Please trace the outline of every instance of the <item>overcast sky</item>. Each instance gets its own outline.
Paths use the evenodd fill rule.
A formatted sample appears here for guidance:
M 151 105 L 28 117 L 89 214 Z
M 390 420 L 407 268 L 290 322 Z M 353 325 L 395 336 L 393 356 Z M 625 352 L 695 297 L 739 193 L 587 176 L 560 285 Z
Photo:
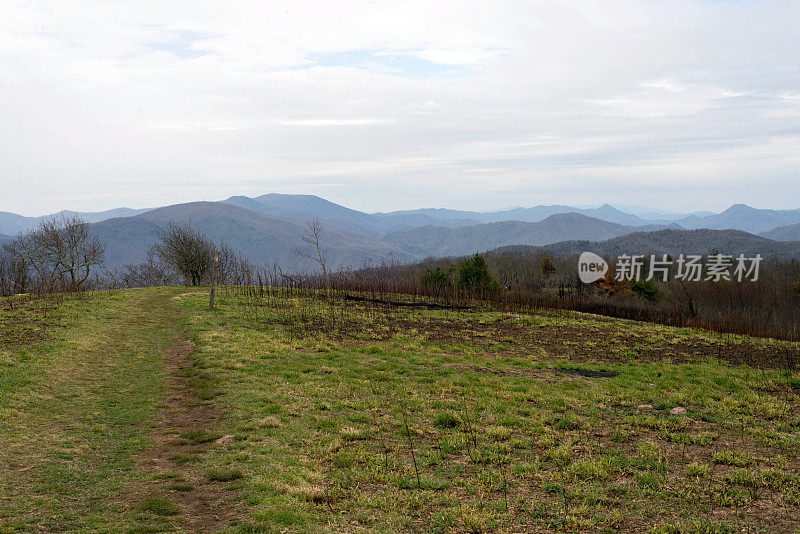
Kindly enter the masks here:
M 0 210 L 35 215 L 66 209 L 92 211 L 121 206 L 138 207 L 275 192 L 315 194 L 364 211 L 435 207 L 490 209 L 552 203 L 587 205 L 609 202 L 678 210 L 722 209 L 735 202 L 771 208 L 800 208 L 800 1 L 774 1 L 516 1 L 264 2 L 143 1 L 51 2 L 0 0 Z

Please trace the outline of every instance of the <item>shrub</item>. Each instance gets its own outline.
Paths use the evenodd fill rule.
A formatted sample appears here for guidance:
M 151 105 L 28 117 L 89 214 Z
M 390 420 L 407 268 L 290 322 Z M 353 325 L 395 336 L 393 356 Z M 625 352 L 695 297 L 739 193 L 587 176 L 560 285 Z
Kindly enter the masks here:
M 632 292 L 650 302 L 654 302 L 661 299 L 661 293 L 651 281 L 641 280 L 633 281 L 629 286 Z
M 440 290 L 448 288 L 452 286 L 451 272 L 442 269 L 439 265 L 433 269 L 427 268 L 420 276 L 420 282 L 423 288 Z
M 547 276 L 555 272 L 556 272 L 556 268 L 552 260 L 549 256 L 542 256 L 542 263 L 541 270 L 543 275 Z

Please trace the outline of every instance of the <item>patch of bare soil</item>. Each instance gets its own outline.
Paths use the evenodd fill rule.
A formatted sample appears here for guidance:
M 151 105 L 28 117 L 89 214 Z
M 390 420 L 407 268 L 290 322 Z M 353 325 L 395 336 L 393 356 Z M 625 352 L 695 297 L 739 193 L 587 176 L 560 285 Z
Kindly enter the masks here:
M 18 300 L 12 304 L 11 298 L 0 303 L 0 347 L 4 346 L 11 348 L 21 347 L 38 343 L 46 339 L 50 329 L 65 326 L 65 321 L 55 313 L 63 299 L 37 298 L 29 298 L 25 300 Z
M 177 505 L 178 513 L 161 511 L 161 519 L 171 523 L 175 528 L 188 532 L 206 533 L 224 530 L 236 519 L 241 517 L 234 503 L 236 493 L 227 489 L 225 482 L 209 481 L 204 472 L 200 471 L 192 460 L 212 447 L 223 446 L 228 437 L 218 438 L 211 429 L 223 413 L 217 405 L 197 400 L 190 382 L 190 376 L 194 363 L 189 356 L 195 344 L 187 340 L 178 340 L 170 348 L 168 354 L 168 378 L 169 388 L 166 403 L 158 426 L 153 432 L 151 446 L 141 453 L 139 460 L 144 470 L 156 473 L 155 480 L 145 486 L 133 487 L 125 498 L 128 505 L 147 511 L 146 503 L 160 498 Z
M 774 369 L 796 369 L 800 364 L 800 350 L 795 346 L 765 342 L 761 340 L 741 341 L 723 336 L 714 341 L 701 337 L 690 336 L 658 341 L 655 336 L 646 333 L 634 334 L 622 327 L 619 319 L 601 316 L 593 316 L 590 323 L 566 324 L 561 323 L 530 325 L 518 323 L 514 314 L 501 315 L 499 322 L 477 322 L 461 319 L 407 317 L 396 315 L 389 305 L 383 310 L 371 310 L 377 314 L 383 314 L 383 321 L 378 329 L 371 325 L 368 330 L 357 318 L 370 309 L 355 303 L 356 311 L 352 317 L 337 318 L 335 329 L 329 317 L 312 318 L 290 324 L 292 335 L 317 335 L 323 333 L 331 339 L 348 346 L 356 346 L 364 344 L 357 336 L 368 332 L 371 342 L 390 340 L 401 334 L 414 332 L 430 342 L 453 343 L 467 342 L 473 345 L 486 348 L 485 354 L 497 352 L 495 345 L 505 340 L 513 340 L 512 344 L 501 349 L 504 355 L 557 357 L 573 361 L 626 362 L 632 359 L 651 362 L 669 360 L 674 363 L 688 363 L 715 358 L 731 364 Z M 545 311 L 536 315 L 546 317 L 552 314 Z

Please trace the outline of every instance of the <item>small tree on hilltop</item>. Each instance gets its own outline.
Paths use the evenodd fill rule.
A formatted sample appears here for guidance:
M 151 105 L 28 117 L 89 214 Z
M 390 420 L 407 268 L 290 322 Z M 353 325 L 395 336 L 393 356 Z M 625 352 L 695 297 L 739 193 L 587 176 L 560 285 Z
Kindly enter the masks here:
M 466 260 L 459 266 L 457 281 L 459 287 L 482 293 L 492 292 L 496 292 L 500 290 L 500 286 L 498 282 L 494 280 L 483 257 L 476 253 L 473 257 Z

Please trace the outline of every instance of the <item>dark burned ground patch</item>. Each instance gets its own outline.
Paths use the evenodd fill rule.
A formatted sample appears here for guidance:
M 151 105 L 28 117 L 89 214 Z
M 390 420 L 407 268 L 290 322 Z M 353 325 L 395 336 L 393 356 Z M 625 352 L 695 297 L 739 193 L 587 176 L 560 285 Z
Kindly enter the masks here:
M 558 357 L 578 362 L 617 362 L 642 361 L 657 362 L 669 360 L 673 363 L 692 363 L 714 357 L 732 365 L 747 365 L 764 368 L 785 369 L 787 364 L 795 368 L 800 364 L 800 354 L 797 347 L 790 347 L 764 340 L 743 341 L 733 336 L 721 336 L 716 339 L 701 336 L 681 335 L 670 336 L 674 329 L 650 325 L 655 330 L 661 328 L 662 336 L 629 333 L 619 326 L 624 323 L 601 318 L 575 325 L 565 324 L 565 321 L 544 321 L 538 324 L 526 324 L 515 316 L 508 316 L 504 320 L 491 322 L 468 322 L 443 319 L 432 319 L 428 321 L 397 321 L 395 333 L 416 329 L 428 342 L 451 343 L 466 342 L 484 348 L 488 354 L 501 351 L 505 354 L 527 356 L 534 360 L 550 357 Z
M 195 345 L 191 341 L 178 340 L 170 348 L 168 354 L 168 397 L 157 428 L 152 432 L 152 445 L 141 454 L 139 460 L 143 469 L 155 473 L 151 482 L 132 487 L 123 498 L 128 507 L 135 508 L 146 525 L 158 524 L 165 528 L 175 528 L 188 532 L 217 532 L 225 529 L 240 516 L 235 505 L 236 491 L 218 477 L 207 476 L 196 467 L 200 456 L 213 447 L 223 446 L 229 436 L 222 437 L 212 431 L 223 412 L 218 406 L 199 400 L 192 380 L 198 378 L 190 355 Z
M 800 347 L 781 342 L 660 325 L 571 312 L 544 310 L 536 314 L 497 313 L 491 320 L 480 319 L 486 311 L 477 310 L 436 315 L 393 308 L 374 308 L 350 302 L 336 304 L 337 315 L 314 313 L 301 316 L 301 320 L 290 320 L 286 327 L 291 336 L 299 338 L 321 335 L 337 343 L 348 346 L 358 346 L 367 338 L 372 342 L 388 341 L 400 335 L 418 337 L 428 343 L 451 344 L 465 343 L 478 348 L 487 355 L 500 353 L 525 357 L 531 360 L 558 358 L 578 362 L 650 362 L 695 363 L 712 357 L 733 365 L 746 365 L 767 369 L 797 368 L 800 364 Z
M 590 378 L 612 378 L 620 375 L 620 373 L 615 371 L 597 370 L 587 370 L 575 368 L 569 368 L 555 367 L 555 371 L 572 375 Z

